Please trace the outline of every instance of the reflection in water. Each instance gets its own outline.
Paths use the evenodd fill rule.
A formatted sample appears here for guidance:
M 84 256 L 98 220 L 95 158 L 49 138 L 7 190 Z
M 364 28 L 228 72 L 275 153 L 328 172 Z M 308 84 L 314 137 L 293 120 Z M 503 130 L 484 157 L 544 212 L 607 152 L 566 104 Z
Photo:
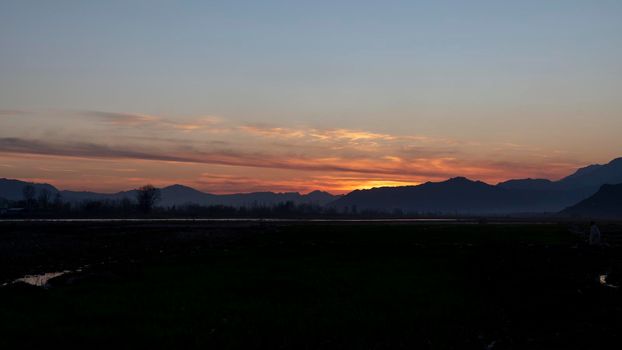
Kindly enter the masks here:
M 599 275 L 599 283 L 603 286 L 609 287 L 612 288 L 618 288 L 618 286 L 607 283 L 607 274 L 603 274 Z
M 51 279 L 70 273 L 82 272 L 84 268 L 88 268 L 88 264 L 82 267 L 75 270 L 68 270 L 53 272 L 49 272 L 41 274 L 33 275 L 28 275 L 0 285 L 0 287 L 4 287 L 16 283 L 25 283 L 34 286 L 46 288 L 48 287 L 48 283 Z
M 34 286 L 45 287 L 48 281 L 53 278 L 63 275 L 71 271 L 62 271 L 60 272 L 50 272 L 38 275 L 28 275 L 18 279 L 13 282 L 14 283 L 19 282 L 23 282 Z

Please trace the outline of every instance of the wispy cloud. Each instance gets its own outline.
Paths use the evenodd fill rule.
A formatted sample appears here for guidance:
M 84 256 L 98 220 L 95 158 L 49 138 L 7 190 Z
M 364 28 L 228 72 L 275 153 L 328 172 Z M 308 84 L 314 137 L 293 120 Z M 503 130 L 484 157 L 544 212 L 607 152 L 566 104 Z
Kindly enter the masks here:
M 168 120 L 162 120 L 161 125 L 165 127 L 170 127 L 186 132 L 201 130 L 208 130 L 211 132 L 217 132 L 228 131 L 229 129 L 221 125 L 223 121 L 221 118 L 213 116 L 204 116 L 185 122 L 176 122 Z
M 203 116 L 186 120 L 179 120 L 151 115 L 145 114 L 125 113 L 98 111 L 79 111 L 79 115 L 94 117 L 105 123 L 119 127 L 133 127 L 138 126 L 164 130 L 169 129 L 183 131 L 187 132 L 191 131 L 208 129 L 212 131 L 217 131 L 216 126 L 222 122 L 221 118 L 214 116 Z
M 481 161 L 467 161 L 454 158 L 414 158 L 410 159 L 394 158 L 390 160 L 374 157 L 344 158 L 337 155 L 329 157 L 321 156 L 313 156 L 217 149 L 207 150 L 192 148 L 168 149 L 164 151 L 152 148 L 148 149 L 134 146 L 111 146 L 103 144 L 79 142 L 65 142 L 61 141 L 49 142 L 17 138 L 0 138 L 0 152 L 5 153 L 32 154 L 53 156 L 87 158 L 124 159 L 221 165 L 320 172 L 380 175 L 389 175 L 413 179 L 430 178 L 434 179 L 462 175 L 480 177 L 484 175 L 491 177 L 497 176 L 501 178 L 510 171 L 514 172 L 517 164 Z
M 299 138 L 303 137 L 307 134 L 303 131 L 291 128 L 269 126 L 265 125 L 257 124 L 249 124 L 247 125 L 242 125 L 238 127 L 240 131 L 251 134 L 255 135 L 271 137 Z
M 123 125 L 132 126 L 156 122 L 160 119 L 155 116 L 147 115 L 143 114 L 121 113 L 114 112 L 92 111 L 82 111 L 78 113 L 85 115 L 95 117 L 107 123 L 115 125 Z
M 119 158 L 170 161 L 178 161 L 182 162 L 191 160 L 178 157 L 124 149 L 100 144 L 79 142 L 56 142 L 32 140 L 17 138 L 0 138 L 0 152 L 61 156 L 65 157 L 104 158 Z
M 281 141 L 294 142 L 299 146 L 305 143 L 310 144 L 318 144 L 318 142 L 329 145 L 335 149 L 339 149 L 350 146 L 378 147 L 400 145 L 404 147 L 427 144 L 455 145 L 457 141 L 423 135 L 401 135 L 373 132 L 365 130 L 344 128 L 318 128 L 309 126 L 287 127 L 259 123 L 249 124 L 236 124 L 217 116 L 183 117 L 171 117 L 167 118 L 144 114 L 108 112 L 102 111 L 82 111 L 81 114 L 97 118 L 106 124 L 121 128 L 127 127 L 129 131 L 136 126 L 141 126 L 141 132 L 150 129 L 157 132 L 166 131 L 169 139 L 177 132 L 194 132 L 208 134 L 226 134 L 235 138 L 247 139 L 252 136 L 258 140 L 269 140 L 272 144 Z M 187 135 L 181 135 L 182 139 Z
M 440 180 L 455 176 L 465 176 L 490 182 L 521 177 L 556 177 L 572 169 L 577 164 L 566 160 L 568 156 L 559 152 L 547 153 L 535 147 L 528 147 L 514 143 L 482 144 L 426 135 L 401 135 L 359 129 L 337 128 L 322 129 L 317 127 L 238 123 L 215 116 L 181 117 L 161 117 L 143 114 L 90 111 L 81 111 L 78 115 L 94 118 L 101 123 L 86 122 L 78 118 L 83 124 L 73 127 L 74 118 L 65 123 L 66 129 L 49 132 L 50 124 L 46 127 L 42 126 L 39 118 L 25 120 L 31 127 L 24 127 L 18 132 L 0 134 L 0 154 L 12 159 L 32 157 L 63 158 L 62 165 L 49 163 L 47 167 L 67 169 L 71 159 L 80 158 L 94 161 L 111 160 L 116 162 L 115 169 L 107 169 L 108 175 L 129 181 L 128 173 L 136 174 L 132 178 L 147 177 L 143 170 L 149 168 L 154 180 L 163 179 L 155 170 L 158 166 L 170 173 L 173 168 L 238 167 L 274 170 L 257 170 L 258 175 L 277 172 L 297 174 L 298 179 L 252 181 L 247 178 L 210 178 L 213 184 L 220 182 L 222 186 L 261 189 L 262 183 L 290 189 L 294 186 L 306 187 L 305 183 L 322 188 L 341 189 L 387 185 L 413 184 L 430 180 Z M 63 119 L 63 113 L 56 112 L 54 117 Z M 176 162 L 175 167 L 158 163 Z
M 340 128 L 341 129 L 322 129 L 305 127 L 295 128 L 280 127 L 257 124 L 247 124 L 239 127 L 240 130 L 252 134 L 271 137 L 278 136 L 288 138 L 309 138 L 315 140 L 338 141 L 383 140 L 388 141 L 397 139 L 392 135 L 371 132 L 360 130 Z
M 29 111 L 24 110 L 6 109 L 0 109 L 0 117 L 7 117 L 18 116 L 22 115 L 29 114 Z

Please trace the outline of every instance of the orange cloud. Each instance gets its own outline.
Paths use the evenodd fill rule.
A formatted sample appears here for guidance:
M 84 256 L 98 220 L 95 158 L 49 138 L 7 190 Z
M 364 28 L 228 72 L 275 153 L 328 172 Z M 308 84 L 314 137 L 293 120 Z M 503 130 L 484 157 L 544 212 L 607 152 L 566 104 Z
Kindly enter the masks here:
M 272 137 L 277 136 L 289 138 L 296 137 L 305 137 L 305 132 L 298 130 L 289 128 L 277 127 L 270 127 L 258 125 L 243 125 L 239 126 L 239 130 L 251 134 L 255 135 Z
M 378 181 L 419 182 L 426 179 L 436 179 L 457 176 L 465 176 L 487 180 L 497 180 L 524 175 L 526 170 L 537 170 L 536 165 L 528 166 L 506 162 L 474 160 L 462 160 L 455 158 L 412 158 L 407 160 L 399 159 L 388 160 L 376 157 L 356 158 L 298 156 L 294 155 L 222 150 L 203 151 L 194 149 L 186 150 L 168 150 L 164 152 L 153 149 L 147 150 L 135 147 L 129 148 L 114 147 L 92 143 L 76 143 L 48 142 L 11 138 L 0 138 L 0 152 L 5 153 L 42 155 L 75 158 L 97 159 L 136 160 L 198 164 L 207 164 L 274 169 L 365 175 Z
M 227 130 L 218 125 L 222 122 L 220 118 L 215 117 L 211 116 L 203 117 L 187 122 L 179 122 L 168 120 L 162 121 L 162 126 L 165 127 L 173 127 L 171 128 L 188 132 L 191 131 L 201 130 L 216 131 L 220 131 Z
M 328 129 L 306 128 L 293 128 L 277 127 L 256 124 L 252 125 L 243 125 L 239 127 L 240 130 L 255 135 L 272 137 L 277 136 L 289 138 L 308 138 L 314 141 L 320 140 L 331 141 L 335 141 L 386 140 L 394 140 L 398 137 L 386 134 L 374 133 L 360 130 L 348 129 Z
M 578 166 L 577 161 L 567 161 L 568 155 L 558 151 L 546 153 L 539 149 L 513 143 L 483 144 L 422 135 L 398 135 L 346 128 L 329 129 L 240 124 L 233 123 L 217 117 L 207 116 L 196 118 L 164 118 L 141 114 L 98 112 L 80 112 L 105 122 L 87 124 L 87 133 L 67 122 L 65 130 L 50 134 L 34 120 L 26 131 L 7 133 L 11 126 L 0 131 L 0 159 L 4 165 L 20 168 L 7 160 L 32 157 L 45 157 L 48 169 L 81 169 L 75 173 L 91 172 L 88 179 L 56 170 L 58 181 L 71 178 L 76 185 L 119 186 L 122 190 L 127 185 L 144 181 L 160 184 L 175 181 L 203 186 L 215 191 L 278 190 L 303 190 L 324 189 L 340 193 L 358 188 L 412 184 L 458 176 L 493 182 L 522 177 L 540 177 L 555 178 L 565 175 Z M 103 166 L 88 167 L 80 166 L 85 162 L 114 162 L 115 166 L 96 173 L 93 169 Z M 42 167 L 33 166 L 25 173 L 2 167 L 21 177 L 38 177 Z M 219 175 L 204 176 L 214 168 L 219 168 Z M 240 168 L 254 176 L 240 176 Z

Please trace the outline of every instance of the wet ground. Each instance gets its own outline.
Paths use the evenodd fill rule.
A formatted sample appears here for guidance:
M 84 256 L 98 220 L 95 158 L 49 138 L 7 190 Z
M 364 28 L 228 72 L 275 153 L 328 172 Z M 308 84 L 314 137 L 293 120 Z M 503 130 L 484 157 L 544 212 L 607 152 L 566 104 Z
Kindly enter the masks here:
M 622 260 L 618 243 L 619 226 L 613 224 L 601 227 L 612 247 L 588 248 L 567 224 L 468 224 L 437 222 L 305 222 L 134 222 L 0 222 L 0 326 L 0 346 L 41 346 L 54 342 L 81 347 L 131 346 L 244 349 L 261 347 L 295 349 L 345 349 L 429 348 L 433 349 L 592 348 L 618 341 L 622 327 L 622 295 L 618 283 Z

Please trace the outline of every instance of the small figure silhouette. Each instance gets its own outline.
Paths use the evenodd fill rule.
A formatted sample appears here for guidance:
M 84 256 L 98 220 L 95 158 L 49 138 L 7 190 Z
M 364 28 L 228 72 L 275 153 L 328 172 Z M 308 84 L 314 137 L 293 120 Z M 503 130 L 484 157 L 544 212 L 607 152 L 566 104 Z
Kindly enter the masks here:
M 589 245 L 594 246 L 600 246 L 601 244 L 601 233 L 598 227 L 594 221 L 593 221 L 591 222 L 590 223 L 589 244 Z

